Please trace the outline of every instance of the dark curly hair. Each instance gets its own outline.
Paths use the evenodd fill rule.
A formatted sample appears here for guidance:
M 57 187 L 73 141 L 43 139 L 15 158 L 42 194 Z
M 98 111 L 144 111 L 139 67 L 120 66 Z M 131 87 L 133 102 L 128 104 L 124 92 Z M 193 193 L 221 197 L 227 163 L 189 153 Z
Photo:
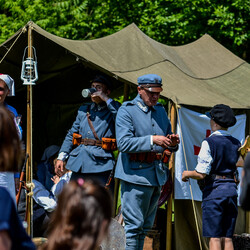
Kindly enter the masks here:
M 107 232 L 111 220 L 112 208 L 111 196 L 108 190 L 106 189 L 98 183 L 91 180 L 83 181 L 81 178 L 76 181 L 70 181 L 69 184 L 65 185 L 61 193 L 58 198 L 58 205 L 52 216 L 49 228 L 48 240 L 46 244 L 42 246 L 42 249 L 51 250 L 67 250 L 94 250 L 100 243 L 103 232 Z M 106 228 L 102 229 L 104 224 Z

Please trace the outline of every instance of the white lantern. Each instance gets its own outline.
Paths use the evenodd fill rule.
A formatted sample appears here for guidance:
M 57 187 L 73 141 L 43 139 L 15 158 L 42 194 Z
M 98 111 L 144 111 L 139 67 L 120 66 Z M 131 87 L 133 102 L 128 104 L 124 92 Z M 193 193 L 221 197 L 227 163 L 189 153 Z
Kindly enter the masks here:
M 28 48 L 27 46 L 24 51 L 22 62 L 21 79 L 23 80 L 23 84 L 26 85 L 35 85 L 35 83 L 38 79 L 37 67 L 37 63 L 36 52 L 34 47 L 32 47 L 32 53 L 34 57 L 27 57 L 25 61 L 24 59 Z

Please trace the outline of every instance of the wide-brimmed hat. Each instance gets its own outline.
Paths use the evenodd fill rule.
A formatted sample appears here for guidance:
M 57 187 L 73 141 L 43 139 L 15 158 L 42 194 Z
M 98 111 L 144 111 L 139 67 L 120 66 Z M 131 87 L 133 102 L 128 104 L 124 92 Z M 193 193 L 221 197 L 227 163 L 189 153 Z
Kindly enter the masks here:
M 151 92 L 161 92 L 163 90 L 162 87 L 162 78 L 159 76 L 155 74 L 145 74 L 147 75 L 143 75 L 139 77 L 138 77 L 137 81 L 139 86 L 144 88 Z
M 208 112 L 206 112 L 206 115 L 211 119 L 215 121 L 216 123 L 224 128 L 226 128 L 231 127 L 235 125 L 237 120 L 236 119 L 233 111 L 229 106 L 222 104 L 217 104 Z
M 10 91 L 8 95 L 9 96 L 15 96 L 15 92 L 14 81 L 10 76 L 6 74 L 1 74 L 0 72 L 0 79 L 4 81 L 5 82 L 7 86 Z

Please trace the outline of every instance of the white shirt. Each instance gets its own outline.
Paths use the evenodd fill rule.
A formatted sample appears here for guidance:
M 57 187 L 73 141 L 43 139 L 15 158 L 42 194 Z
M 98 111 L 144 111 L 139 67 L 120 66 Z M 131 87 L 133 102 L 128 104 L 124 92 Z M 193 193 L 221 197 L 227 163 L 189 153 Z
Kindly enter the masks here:
M 201 148 L 197 160 L 198 162 L 195 169 L 198 173 L 202 173 L 207 175 L 210 173 L 211 169 L 211 165 L 213 162 L 213 158 L 212 158 L 210 149 L 209 145 L 207 141 L 203 141 L 201 145 Z M 231 135 L 227 132 L 229 131 L 222 130 L 218 130 L 214 132 L 208 137 L 215 135 L 218 136 L 229 136 Z

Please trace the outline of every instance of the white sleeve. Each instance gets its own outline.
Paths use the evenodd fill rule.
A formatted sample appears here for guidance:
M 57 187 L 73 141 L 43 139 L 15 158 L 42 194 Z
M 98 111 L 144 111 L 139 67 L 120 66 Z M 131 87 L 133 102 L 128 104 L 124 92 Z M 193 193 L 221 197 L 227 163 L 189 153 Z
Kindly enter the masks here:
M 213 161 L 213 157 L 212 159 L 210 148 L 209 145 L 207 141 L 203 141 L 201 147 L 200 151 L 198 156 L 197 165 L 195 169 L 197 172 L 205 174 L 209 174 L 211 170 L 211 165 Z
M 59 160 L 65 161 L 68 157 L 68 154 L 66 152 L 63 152 L 59 153 L 59 154 L 57 158 Z

